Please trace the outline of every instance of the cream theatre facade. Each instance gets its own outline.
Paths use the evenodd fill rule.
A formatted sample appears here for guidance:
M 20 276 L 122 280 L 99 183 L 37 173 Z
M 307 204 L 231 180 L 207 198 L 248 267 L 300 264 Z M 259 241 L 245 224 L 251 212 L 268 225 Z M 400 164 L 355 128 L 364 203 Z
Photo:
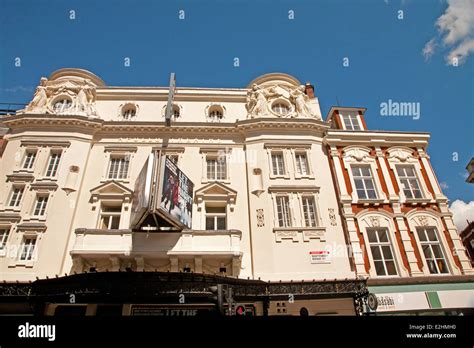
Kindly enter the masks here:
M 321 120 L 321 112 L 312 88 L 285 74 L 270 74 L 259 77 L 242 89 L 178 88 L 172 107 L 172 125 L 167 128 L 164 121 L 169 88 L 110 87 L 92 73 L 77 69 L 62 69 L 42 79 L 30 104 L 15 115 L 6 117 L 3 123 L 9 130 L 0 173 L 2 179 L 0 216 L 4 245 L 0 264 L 3 280 L 25 282 L 57 275 L 90 272 L 175 272 L 216 275 L 265 281 L 294 281 L 332 279 L 355 279 L 346 249 L 342 248 L 337 255 L 325 253 L 328 245 L 345 245 L 340 218 L 336 212 L 338 206 L 323 141 L 328 125 Z M 191 228 L 176 232 L 159 232 L 131 225 L 131 214 L 135 181 L 150 154 L 160 150 L 179 167 L 194 184 Z M 353 295 L 336 305 L 341 313 L 355 313 Z M 327 311 L 334 299 L 321 300 L 321 312 Z M 268 310 L 278 312 L 269 303 Z M 355 281 L 350 286 L 356 288 L 360 285 Z
M 245 88 L 196 88 L 178 87 L 171 108 L 171 127 L 165 124 L 169 87 L 112 87 L 90 72 L 79 69 L 62 69 L 41 80 L 33 98 L 26 108 L 1 120 L 8 131 L 0 168 L 0 271 L 5 282 L 2 286 L 2 301 L 18 312 L 27 310 L 24 302 L 32 301 L 37 314 L 59 314 L 71 293 L 88 295 L 72 307 L 83 314 L 99 315 L 107 302 L 118 314 L 161 313 L 180 306 L 179 293 L 184 291 L 198 312 L 208 310 L 214 299 L 213 286 L 219 284 L 232 289 L 234 297 L 225 296 L 221 302 L 244 304 L 245 313 L 257 315 L 361 314 L 367 289 L 366 277 L 385 279 L 387 275 L 403 278 L 432 275 L 428 269 L 442 265 L 445 274 L 460 277 L 472 273 L 446 207 L 446 200 L 439 189 L 432 171 L 428 171 L 418 188 L 422 196 L 407 197 L 407 190 L 397 195 L 395 185 L 386 183 L 400 162 L 413 164 L 417 176 L 428 164 L 424 150 L 428 136 L 419 136 L 418 148 L 410 150 L 408 138 L 387 135 L 386 145 L 368 143 L 370 136 L 361 133 L 363 117 L 340 121 L 332 109 L 327 122 L 323 121 L 319 104 L 313 87 L 285 74 L 268 74 L 257 78 Z M 137 189 L 137 179 L 151 155 L 170 160 L 194 185 L 191 205 L 184 207 L 170 187 L 160 202 L 169 212 L 178 209 L 187 227 L 167 231 L 155 217 L 134 224 L 135 203 L 143 198 Z M 420 257 L 424 245 L 421 234 L 411 237 L 421 220 L 437 227 L 436 242 L 444 251 L 442 262 Z M 370 253 L 373 236 L 360 228 L 366 226 L 386 228 L 387 237 L 396 244 L 389 259 L 380 260 Z M 372 198 L 371 189 L 364 185 L 366 197 L 357 197 L 359 177 L 366 176 L 365 169 L 351 177 L 346 174 L 352 163 L 360 162 L 378 174 L 373 181 L 378 194 Z M 356 120 L 361 122 L 357 128 L 339 130 L 337 121 L 355 127 Z M 410 171 L 402 173 L 398 180 L 410 180 Z M 45 303 L 40 294 L 57 294 Z M 398 202 L 399 197 L 408 201 L 412 209 Z M 455 247 L 456 257 L 448 252 Z M 387 274 L 378 274 L 381 266 Z M 28 301 L 21 298 L 28 292 Z

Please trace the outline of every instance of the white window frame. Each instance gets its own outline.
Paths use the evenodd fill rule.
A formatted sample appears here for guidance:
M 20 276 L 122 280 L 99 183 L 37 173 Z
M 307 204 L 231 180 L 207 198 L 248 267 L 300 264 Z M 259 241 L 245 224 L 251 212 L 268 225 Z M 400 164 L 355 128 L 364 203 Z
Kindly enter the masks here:
M 109 160 L 107 172 L 107 180 L 114 180 L 119 181 L 128 180 L 130 176 L 130 168 L 131 156 L 128 154 L 112 154 L 109 156 Z M 113 161 L 119 161 L 117 166 L 117 170 L 111 173 Z M 116 173 L 116 176 L 111 176 L 112 173 Z M 123 170 L 126 165 L 126 171 Z
M 224 149 L 210 149 L 200 148 L 202 166 L 201 183 L 205 183 L 218 182 L 228 184 L 230 184 L 230 161 L 229 161 L 231 154 L 231 149 L 226 149 L 224 152 Z M 218 160 L 219 156 L 225 156 L 225 178 L 217 180 L 208 178 L 208 169 L 207 164 L 208 159 L 214 159 Z
M 294 227 L 294 223 L 293 218 L 294 214 L 291 203 L 291 199 L 290 195 L 283 194 L 279 194 L 275 196 L 275 204 L 276 212 L 275 210 L 276 219 L 276 223 L 277 221 L 276 227 L 283 228 L 289 228 Z M 282 226 L 280 223 L 280 219 L 279 214 L 280 216 L 279 203 L 280 201 L 284 201 L 286 200 L 287 202 L 287 206 L 281 208 L 285 208 L 281 212 L 283 219 L 286 216 L 287 221 L 285 222 L 287 223 Z
M 44 218 L 46 215 L 49 204 L 50 199 L 50 195 L 48 194 L 41 194 L 37 193 L 35 199 L 33 207 L 32 214 L 31 215 L 36 218 Z M 36 214 L 37 209 L 40 202 L 40 198 L 41 199 L 43 203 L 41 203 L 40 210 L 39 212 L 42 212 L 42 214 Z M 44 204 L 44 198 L 46 198 L 46 202 Z
M 312 168 L 311 152 L 310 148 L 292 148 L 290 152 L 293 160 L 293 165 L 294 175 L 295 179 L 300 179 L 305 178 L 310 179 L 314 179 L 314 174 Z M 303 174 L 299 173 L 298 168 L 298 161 L 297 156 L 300 155 L 304 155 L 306 158 L 307 173 Z
M 224 230 L 230 229 L 228 227 L 228 211 L 227 204 L 225 205 L 215 205 L 217 206 L 211 205 L 205 205 L 204 220 L 204 229 L 207 230 L 207 219 L 212 217 L 214 220 L 214 229 L 211 230 L 220 230 L 216 228 L 218 224 L 217 221 L 218 218 L 224 218 L 225 220 L 225 226 Z M 207 212 L 207 208 L 212 208 L 215 207 L 224 208 L 224 213 L 215 213 Z
M 344 114 L 340 112 L 340 117 L 342 125 L 344 130 L 348 130 L 357 131 L 364 130 L 360 117 L 359 113 L 349 112 L 345 112 Z M 346 117 L 348 119 L 350 124 L 351 128 L 348 128 L 345 121 Z M 354 125 L 358 125 L 359 129 L 354 129 Z
M 417 226 L 414 232 L 416 236 L 417 242 L 419 246 L 419 252 L 423 260 L 423 262 L 426 267 L 426 269 L 430 275 L 435 276 L 451 275 L 451 270 L 450 266 L 445 249 L 441 240 L 439 230 L 434 226 Z M 438 266 L 435 261 L 435 266 L 438 272 L 436 273 L 432 273 L 429 268 L 428 261 L 424 253 L 423 246 L 427 244 L 433 257 L 434 255 L 432 245 L 437 244 L 440 249 L 442 256 L 443 256 L 443 260 L 446 266 L 447 272 L 443 273 L 439 272 Z M 437 240 L 436 242 L 432 241 L 421 241 L 419 237 L 419 231 L 422 230 L 425 234 L 426 238 L 427 236 L 426 229 L 433 229 Z M 437 260 L 437 258 L 432 258 L 429 260 Z
M 22 201 L 24 198 L 25 190 L 25 186 L 23 185 L 17 185 L 13 184 L 10 191 L 10 194 L 6 203 L 6 206 L 11 209 L 21 209 L 21 205 Z M 16 189 L 20 190 L 20 196 L 18 199 L 18 195 L 16 196 L 15 203 L 14 205 L 11 204 L 13 200 L 13 195 L 14 197 Z
M 315 195 L 302 194 L 304 195 L 300 195 L 301 204 L 302 222 L 302 226 L 313 228 L 314 227 L 319 227 L 321 226 L 320 215 L 318 210 L 318 206 L 317 201 Z M 306 217 L 305 202 L 305 201 L 309 199 L 312 200 L 313 207 L 314 211 L 314 220 L 308 225 Z
M 226 157 L 212 156 L 208 155 L 207 157 L 206 155 L 206 175 L 207 181 L 211 182 L 214 181 L 225 181 L 227 178 L 227 159 Z M 214 167 L 213 169 L 213 173 L 214 173 L 213 177 L 210 177 L 209 167 Z M 212 164 L 210 165 L 211 160 Z M 220 175 L 217 174 L 220 173 Z
M 462 273 L 457 266 L 452 253 L 450 250 L 448 242 L 444 234 L 444 226 L 442 222 L 442 217 L 436 212 L 429 209 L 421 210 L 416 210 L 416 208 L 405 214 L 409 228 L 415 239 L 419 253 L 421 257 L 423 265 L 423 269 L 421 271 L 427 276 L 450 275 L 448 274 L 459 275 Z M 437 232 L 437 236 L 446 261 L 449 273 L 435 274 L 431 274 L 430 272 L 424 256 L 419 238 L 418 239 L 417 227 L 435 227 Z
M 37 160 L 38 154 L 38 149 L 32 149 L 29 148 L 25 149 L 23 161 L 21 165 L 21 170 L 28 171 L 34 171 L 35 164 Z M 33 160 L 29 162 L 29 155 L 33 154 Z M 29 164 L 27 167 L 27 163 Z
M 131 174 L 137 149 L 139 149 L 135 146 L 128 146 L 110 145 L 104 147 L 104 161 L 102 175 L 101 179 L 101 183 L 104 183 L 112 181 L 116 181 L 122 183 L 130 183 Z M 109 179 L 109 172 L 112 158 L 120 158 L 123 157 L 128 157 L 128 166 L 127 177 L 122 179 Z
M 61 163 L 61 162 L 63 155 L 63 151 L 59 150 L 51 150 L 49 154 L 46 166 L 44 173 L 44 177 L 49 178 L 57 178 Z M 52 165 L 51 172 L 48 176 L 48 173 Z M 59 159 L 58 157 L 59 154 Z
M 370 253 L 371 264 L 373 264 L 374 275 L 377 277 L 399 277 L 399 269 L 396 257 L 393 246 L 394 244 L 391 238 L 388 228 L 384 227 L 373 227 L 371 228 L 366 228 L 365 232 L 367 236 L 367 248 L 369 255 Z M 378 242 L 371 242 L 369 236 L 369 232 L 374 231 L 379 231 L 380 230 L 386 233 L 388 241 L 384 242 L 376 241 Z M 393 261 L 396 273 L 396 274 L 389 275 L 387 271 L 386 261 Z M 384 267 L 385 275 L 381 275 L 377 274 L 375 263 L 376 262 L 382 262 Z M 385 246 L 386 247 L 388 246 L 392 255 L 392 260 L 386 259 L 381 248 Z M 377 247 L 381 255 L 381 260 L 375 260 L 372 250 L 372 247 Z M 378 240 L 378 234 L 376 233 L 377 238 Z
M 393 216 L 389 212 L 364 210 L 355 215 L 360 229 L 360 233 L 362 234 L 367 251 L 370 267 L 369 274 L 373 277 L 407 277 L 411 275 L 403 262 L 401 251 L 400 251 L 396 236 L 397 231 L 395 225 Z M 375 269 L 375 264 L 373 261 L 373 257 L 370 248 L 370 244 L 366 230 L 371 228 L 385 229 L 387 231 L 389 240 L 391 245 L 392 255 L 394 258 L 395 264 L 397 271 L 397 275 L 389 276 L 377 276 Z
M 271 161 L 272 175 L 275 177 L 281 177 L 285 175 L 287 171 L 287 167 L 285 161 L 285 157 L 283 152 L 276 151 L 272 151 L 271 156 Z M 281 165 L 278 160 L 274 160 L 274 158 L 281 158 Z
M 395 176 L 399 190 L 398 194 L 401 203 L 410 202 L 414 204 L 418 202 L 423 203 L 432 200 L 432 195 L 428 188 L 421 171 L 421 165 L 418 159 L 413 156 L 413 149 L 402 147 L 392 147 L 387 150 L 387 154 L 389 166 Z M 413 166 L 421 192 L 422 198 L 410 198 L 406 197 L 397 169 L 398 165 L 405 166 Z
M 21 243 L 19 251 L 18 259 L 20 263 L 24 263 L 33 262 L 37 260 L 38 237 L 37 235 L 24 234 L 22 237 Z M 32 248 L 31 249 L 31 244 L 26 245 L 26 240 L 34 240 L 34 243 Z M 26 253 L 29 257 L 24 259 L 22 258 L 25 252 L 26 247 L 28 249 L 27 253 Z
M 343 149 L 343 159 L 344 167 L 347 171 L 352 189 L 351 198 L 352 196 L 352 203 L 374 204 L 377 205 L 383 203 L 388 203 L 387 196 L 383 190 L 382 187 L 377 170 L 378 170 L 376 159 L 376 157 L 370 155 L 371 149 L 363 146 L 355 145 L 351 146 L 348 146 Z M 354 179 L 352 173 L 352 165 L 367 165 L 371 168 L 372 177 L 377 195 L 378 199 L 360 199 L 358 196 Z
M 7 247 L 8 240 L 11 234 L 12 228 L 12 226 L 2 226 L 4 225 L 0 226 L 0 256 L 5 256 Z
M 102 201 L 100 204 L 100 211 L 99 215 L 98 228 L 102 230 L 102 224 L 104 216 L 109 218 L 107 229 L 108 230 L 112 230 L 111 226 L 114 218 L 118 217 L 118 230 L 119 228 L 120 230 L 123 219 L 123 204 L 121 201 L 119 206 L 118 204 L 117 206 L 118 201 L 116 202 L 106 201 Z M 104 211 L 104 207 L 120 207 L 120 211 L 118 212 L 108 212 Z
M 377 200 L 379 197 L 379 192 L 378 192 L 371 166 L 367 164 L 352 164 L 351 169 L 350 176 L 351 174 L 354 184 L 354 190 L 359 200 Z M 364 193 L 366 197 L 361 197 L 358 192 L 356 181 L 360 180 L 362 184 Z M 355 176 L 353 170 L 357 169 L 361 172 L 363 168 L 368 169 L 370 176 L 366 176 L 362 174 Z M 369 179 L 374 189 L 367 188 L 366 181 Z M 369 190 L 374 191 L 376 197 L 369 197 L 368 193 Z
M 423 199 L 424 197 L 425 199 L 423 190 L 420 183 L 420 180 L 416 172 L 416 169 L 414 165 L 410 164 L 406 165 L 407 164 L 397 164 L 396 166 L 395 164 L 396 172 L 398 177 L 400 188 L 404 193 L 405 197 L 410 200 Z M 404 180 L 408 181 L 411 179 L 416 181 L 417 189 L 419 192 L 421 197 L 415 197 L 414 193 L 417 190 L 413 190 L 411 186 L 407 188 L 406 189 L 406 185 L 404 185 L 402 181 Z M 407 168 L 411 168 L 413 171 L 413 175 L 415 176 L 405 176 L 401 177 L 399 171 L 399 169 L 404 169 L 406 175 L 406 170 Z M 408 197 L 405 191 L 406 190 L 408 190 L 412 196 L 413 197 Z

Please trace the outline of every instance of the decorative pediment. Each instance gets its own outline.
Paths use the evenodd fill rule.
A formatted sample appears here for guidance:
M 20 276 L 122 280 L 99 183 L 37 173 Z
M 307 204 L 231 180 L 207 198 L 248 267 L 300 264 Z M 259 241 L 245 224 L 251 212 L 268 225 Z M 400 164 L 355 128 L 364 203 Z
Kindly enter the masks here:
M 414 159 L 415 158 L 413 154 L 414 150 L 410 149 L 411 148 L 399 147 L 392 147 L 387 150 L 389 160 L 390 159 L 396 159 L 402 162 L 405 162 L 410 159 Z
M 68 74 L 67 71 L 54 73 L 49 80 L 43 76 L 40 80 L 40 84 L 37 86 L 34 97 L 24 110 L 19 110 L 18 114 L 25 113 L 45 114 L 68 115 L 79 115 L 93 117 L 97 117 L 97 112 L 95 107 L 96 95 L 96 89 L 99 79 L 90 72 L 70 70 Z
M 310 99 L 306 93 L 305 86 L 300 83 L 297 79 L 285 74 L 275 73 L 277 74 L 268 74 L 254 80 L 249 86 L 247 97 L 246 110 L 247 108 L 249 118 L 274 116 L 287 118 L 300 117 L 308 117 L 320 119 L 320 112 L 314 99 Z
M 349 146 L 343 149 L 343 154 L 344 158 L 354 159 L 358 162 L 361 162 L 372 157 L 370 154 L 371 150 L 370 148 L 359 146 Z
M 115 181 L 109 181 L 96 187 L 90 190 L 91 194 L 91 200 L 96 203 L 99 199 L 124 200 L 125 202 L 129 202 L 133 193 L 133 191 L 121 184 Z
M 204 201 L 226 201 L 229 206 L 230 210 L 233 211 L 236 200 L 237 192 L 229 187 L 219 182 L 215 182 L 207 185 L 201 188 L 195 192 L 195 196 L 198 204 L 198 210 L 201 210 Z

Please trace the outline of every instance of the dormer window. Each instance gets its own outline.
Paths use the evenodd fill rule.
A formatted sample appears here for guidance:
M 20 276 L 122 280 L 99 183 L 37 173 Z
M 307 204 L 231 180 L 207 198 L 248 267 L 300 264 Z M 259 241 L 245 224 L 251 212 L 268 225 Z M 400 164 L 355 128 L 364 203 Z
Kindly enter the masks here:
M 348 113 L 341 116 L 343 123 L 343 125 L 345 130 L 361 130 L 362 128 L 360 124 L 360 122 L 359 115 L 355 113 Z
M 223 119 L 224 115 L 224 111 L 222 106 L 218 105 L 213 105 L 208 108 L 208 116 L 211 121 L 219 121 Z
M 122 111 L 122 116 L 124 120 L 130 120 L 136 116 L 136 108 L 134 107 L 130 107 L 130 106 L 126 108 Z

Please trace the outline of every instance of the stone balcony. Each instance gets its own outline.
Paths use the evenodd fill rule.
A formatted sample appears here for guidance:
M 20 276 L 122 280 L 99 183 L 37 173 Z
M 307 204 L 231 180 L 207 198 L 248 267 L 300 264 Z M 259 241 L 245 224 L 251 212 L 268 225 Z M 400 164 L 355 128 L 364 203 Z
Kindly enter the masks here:
M 153 233 L 133 232 L 127 229 L 117 230 L 93 229 L 75 229 L 76 238 L 70 254 L 74 262 L 73 270 L 79 272 L 92 268 L 107 270 L 123 270 L 127 269 L 140 270 L 180 271 L 185 268 L 190 268 L 192 272 L 203 273 L 216 273 L 225 265 L 229 265 L 232 272 L 227 271 L 231 276 L 239 273 L 242 254 L 241 247 L 241 240 L 242 232 L 238 230 L 185 230 L 180 233 Z

